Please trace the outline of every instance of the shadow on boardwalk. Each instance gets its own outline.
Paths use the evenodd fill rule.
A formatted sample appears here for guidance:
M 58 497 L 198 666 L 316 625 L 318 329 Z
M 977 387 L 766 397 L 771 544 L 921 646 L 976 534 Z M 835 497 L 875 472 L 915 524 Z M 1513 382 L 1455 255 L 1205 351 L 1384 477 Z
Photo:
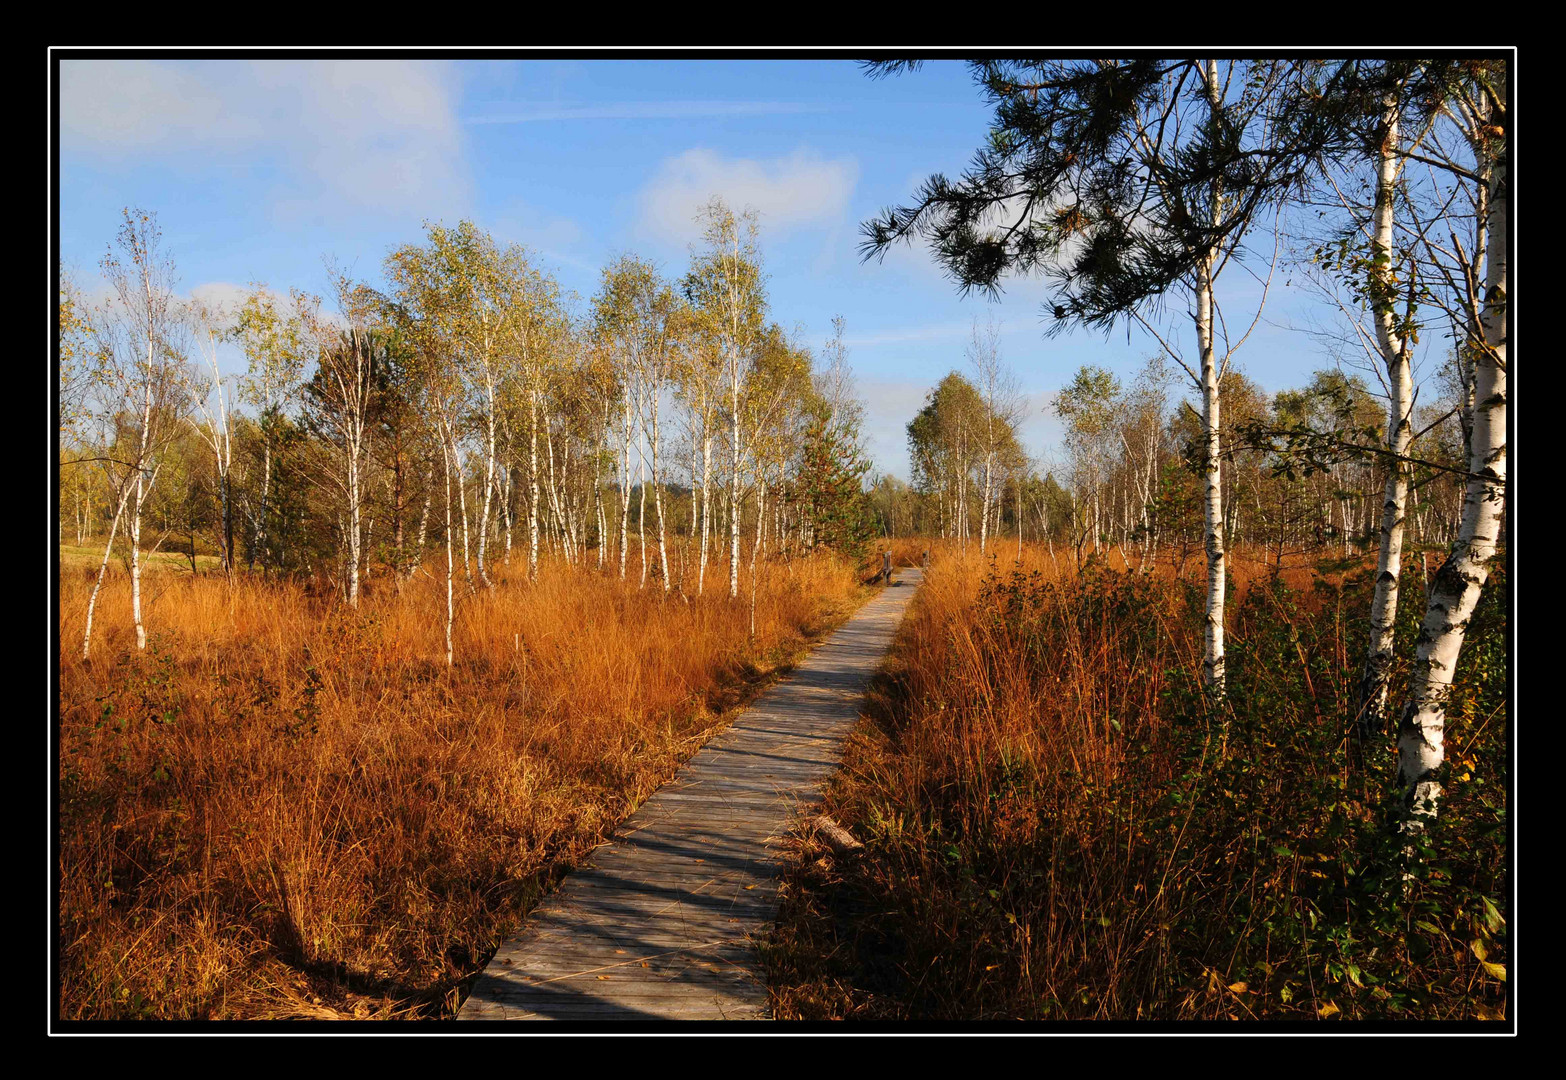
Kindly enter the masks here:
M 751 938 L 775 920 L 778 861 L 774 847 L 802 808 L 816 801 L 820 784 L 837 765 L 843 741 L 855 725 L 865 690 L 888 650 L 906 605 L 923 576 L 918 569 L 902 569 L 891 585 L 864 606 L 786 679 L 769 689 L 729 728 L 698 751 L 676 778 L 656 793 L 533 913 L 521 935 L 501 947 L 458 1014 L 460 1020 L 765 1019 L 767 1000 Z

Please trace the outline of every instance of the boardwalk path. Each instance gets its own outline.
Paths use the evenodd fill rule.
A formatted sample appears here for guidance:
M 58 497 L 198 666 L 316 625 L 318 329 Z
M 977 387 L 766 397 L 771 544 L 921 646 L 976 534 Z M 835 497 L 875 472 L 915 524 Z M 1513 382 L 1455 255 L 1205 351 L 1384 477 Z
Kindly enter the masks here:
M 501 947 L 460 1011 L 459 1019 L 753 1019 L 766 1017 L 767 996 L 749 935 L 768 930 L 775 917 L 778 862 L 773 845 L 838 763 L 842 742 L 856 722 L 864 691 L 887 651 L 922 573 L 903 568 L 890 587 L 870 601 L 787 678 L 769 689 L 725 731 L 702 748 L 676 777 L 652 796 L 623 826 L 531 914 L 521 935 Z

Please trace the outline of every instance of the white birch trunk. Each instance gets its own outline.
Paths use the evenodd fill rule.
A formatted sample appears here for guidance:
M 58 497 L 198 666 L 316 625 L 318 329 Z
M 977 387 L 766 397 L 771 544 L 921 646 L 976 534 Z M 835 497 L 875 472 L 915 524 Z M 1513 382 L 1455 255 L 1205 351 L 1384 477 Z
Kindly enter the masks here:
M 766 483 L 764 478 L 758 478 L 758 492 L 756 536 L 750 561 L 750 570 L 752 578 L 752 587 L 750 609 L 750 637 L 755 638 L 755 618 L 757 594 L 757 557 L 761 547 L 765 505 Z
M 469 590 L 473 590 L 473 578 L 470 549 L 469 515 L 466 499 L 466 486 L 461 463 L 461 457 L 454 445 L 452 453 L 457 476 L 457 490 L 462 530 L 465 578 Z
M 982 556 L 986 552 L 989 533 L 989 516 L 991 496 L 992 470 L 993 454 L 987 453 L 985 460 L 984 482 L 982 498 L 983 502 L 981 518 L 980 552 Z
M 741 450 L 740 442 L 741 424 L 738 402 L 738 377 L 736 372 L 732 384 L 731 412 L 732 430 L 732 453 L 729 508 L 731 547 L 731 570 L 730 591 L 731 599 L 738 597 L 740 472 Z
M 530 414 L 530 458 L 529 553 L 529 580 L 536 583 L 539 567 L 539 529 L 538 510 L 539 492 L 537 443 L 538 439 L 538 390 L 534 386 L 529 392 Z
M 641 562 L 641 575 L 638 588 L 644 588 L 648 569 L 645 529 L 645 498 L 647 483 L 645 456 L 639 455 L 639 516 L 638 525 L 639 547 Z
M 619 575 L 622 582 L 626 580 L 628 547 L 628 512 L 630 500 L 629 481 L 630 477 L 629 466 L 631 439 L 631 408 L 628 389 L 627 399 L 623 406 L 621 488 L 620 544 Z
M 360 563 L 362 554 L 361 523 L 361 497 L 359 481 L 359 461 L 355 444 L 350 443 L 350 458 L 348 472 L 349 521 L 349 553 L 348 598 L 350 606 L 358 608 L 360 579 Z
M 138 650 L 145 650 L 146 639 L 141 607 L 141 566 L 139 545 L 142 511 L 146 494 L 143 473 L 138 471 L 136 480 L 134 501 L 129 531 L 131 552 L 132 600 L 132 610 Z
M 1209 249 L 1198 268 L 1196 330 L 1200 354 L 1203 413 L 1204 518 L 1207 579 L 1203 667 L 1204 683 L 1211 700 L 1217 702 L 1225 696 L 1225 667 L 1224 634 L 1226 568 L 1220 451 L 1221 409 L 1219 364 L 1215 350 L 1213 273 L 1218 252 Z M 1208 61 L 1207 76 L 1209 100 L 1215 115 L 1220 107 L 1216 61 Z M 1215 228 L 1220 220 L 1220 190 L 1216 179 L 1210 192 L 1210 216 Z
M 446 662 L 448 669 L 452 668 L 454 660 L 453 637 L 454 609 L 454 560 L 452 526 L 452 486 L 451 482 L 453 453 L 448 451 L 448 443 L 443 433 L 442 449 L 445 480 L 445 508 L 447 564 L 446 571 L 446 613 L 445 628 Z
M 487 428 L 486 437 L 484 496 L 481 513 L 477 553 L 478 576 L 485 587 L 490 588 L 493 584 L 488 575 L 485 561 L 493 495 L 495 489 L 496 451 L 496 389 L 489 359 L 490 342 L 486 330 L 485 351 L 485 399 Z
M 1505 499 L 1508 311 L 1507 302 L 1509 178 L 1504 160 L 1495 164 L 1490 180 L 1486 288 L 1481 319 L 1483 346 L 1475 351 L 1475 399 L 1468 482 L 1464 496 L 1462 520 L 1454 547 L 1432 581 L 1427 611 L 1418 640 L 1408 700 L 1402 713 L 1398 734 L 1398 784 L 1406 790 L 1412 816 L 1407 826 L 1417 829 L 1425 818 L 1435 817 L 1441 792 L 1437 773 L 1444 759 L 1445 704 L 1468 624 L 1478 601 L 1496 551 Z
M 1389 395 L 1387 445 L 1393 456 L 1389 461 L 1380 526 L 1378 562 L 1370 616 L 1370 640 L 1356 708 L 1357 726 L 1361 739 L 1381 731 L 1385 714 L 1388 674 L 1392 665 L 1409 469 L 1403 460 L 1411 441 L 1412 380 L 1406 343 L 1397 332 L 1390 274 L 1393 242 L 1395 186 L 1399 145 L 1398 113 L 1391 101 L 1385 111 L 1386 132 L 1379 153 L 1371 269 L 1378 346 L 1388 375 Z
M 657 396 L 655 394 L 651 403 L 650 411 L 652 424 L 652 480 L 654 488 L 655 506 L 658 517 L 658 544 L 663 590 L 666 594 L 671 588 L 668 562 L 664 508 L 661 496 L 660 453 L 660 431 Z
M 96 602 L 101 590 L 112 551 L 112 545 L 129 499 L 133 490 L 128 483 L 123 485 L 122 492 L 111 523 L 111 528 L 93 590 L 90 595 L 86 615 L 86 622 L 84 631 L 82 656 L 84 660 L 89 658 L 92 627 Z

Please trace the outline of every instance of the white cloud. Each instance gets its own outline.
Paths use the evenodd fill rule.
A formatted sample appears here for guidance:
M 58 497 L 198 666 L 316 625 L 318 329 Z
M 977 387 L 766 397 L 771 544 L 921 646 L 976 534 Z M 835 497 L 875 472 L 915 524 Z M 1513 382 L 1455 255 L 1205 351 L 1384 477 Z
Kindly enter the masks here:
M 971 321 L 963 321 L 927 326 L 845 335 L 844 342 L 849 347 L 873 346 L 899 343 L 963 339 L 971 335 Z
M 696 214 L 714 194 L 722 196 L 735 210 L 751 207 L 760 212 L 762 229 L 774 235 L 797 227 L 834 224 L 843 217 L 858 178 L 858 164 L 850 158 L 829 160 L 804 150 L 784 157 L 766 160 L 723 157 L 712 150 L 696 148 L 665 160 L 639 197 L 642 230 L 665 240 L 692 240 L 697 236 Z
M 542 250 L 569 251 L 584 241 L 586 235 L 581 225 L 573 219 L 548 213 L 529 203 L 514 199 L 510 204 L 490 217 L 491 227 L 497 237 L 507 240 L 515 240 L 527 246 Z
M 126 60 L 76 60 L 61 62 L 60 91 L 61 132 L 66 145 L 105 156 L 121 156 L 187 139 L 209 145 L 220 143 L 240 145 L 259 136 L 260 126 L 256 118 L 229 114 L 224 101 L 205 84 L 199 69 L 158 62 Z
M 328 61 L 200 61 L 87 60 L 62 62 L 60 84 L 61 152 L 101 159 L 211 168 L 276 166 L 276 204 L 317 214 L 361 210 L 434 216 L 465 208 L 471 191 L 456 108 L 455 77 L 447 64 L 435 61 L 338 60 Z
M 601 119 L 620 120 L 647 120 L 725 118 L 770 115 L 784 115 L 824 111 L 826 107 L 799 102 L 766 101 L 641 101 L 611 102 L 593 105 L 525 102 L 500 103 L 500 108 L 491 114 L 465 117 L 463 123 L 472 125 L 517 124 L 551 121 Z
M 190 291 L 193 298 L 215 310 L 230 315 L 236 312 L 241 307 L 252 291 L 251 287 L 227 282 L 207 282 L 193 287 Z

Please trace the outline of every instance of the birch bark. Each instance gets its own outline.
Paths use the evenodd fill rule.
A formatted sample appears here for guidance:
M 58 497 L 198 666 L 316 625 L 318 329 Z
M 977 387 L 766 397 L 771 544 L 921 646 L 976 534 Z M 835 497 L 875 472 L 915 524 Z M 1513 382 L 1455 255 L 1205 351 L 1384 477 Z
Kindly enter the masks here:
M 1203 433 L 1204 519 L 1207 578 L 1203 668 L 1206 689 L 1211 700 L 1221 700 L 1225 693 L 1224 627 L 1226 571 L 1220 454 L 1221 405 L 1220 396 L 1220 373 L 1215 347 L 1213 271 L 1218 253 L 1211 247 L 1204 254 L 1197 271 L 1195 329 L 1200 353 Z M 1208 100 L 1215 116 L 1221 107 L 1216 60 L 1206 64 Z M 1221 222 L 1221 191 L 1216 178 L 1210 188 L 1209 218 L 1215 229 Z
M 1489 196 L 1485 291 L 1480 324 L 1484 340 L 1476 342 L 1471 447 L 1461 523 L 1454 547 L 1432 581 L 1426 615 L 1418 639 L 1408 700 L 1403 709 L 1398 731 L 1398 783 L 1406 792 L 1411 815 L 1404 827 L 1415 830 L 1435 815 L 1442 791 L 1437 774 L 1444 759 L 1445 706 L 1464 637 L 1496 553 L 1505 501 L 1507 454 L 1506 438 L 1509 235 L 1508 231 L 1509 177 L 1505 158 L 1495 163 L 1488 179 Z
M 128 483 L 123 483 L 120 497 L 111 524 L 111 528 L 94 586 L 89 598 L 83 640 L 82 656 L 84 660 L 89 659 L 91 635 L 96 602 L 102 588 L 114 541 L 127 504 L 133 489 Z
M 1389 98 L 1383 114 L 1385 133 L 1379 150 L 1374 212 L 1370 293 L 1375 303 L 1375 330 L 1383 364 L 1387 371 L 1389 392 L 1387 446 L 1394 456 L 1389 459 L 1379 532 L 1378 562 L 1370 616 L 1370 637 L 1356 712 L 1358 733 L 1362 739 L 1382 730 L 1387 696 L 1387 681 L 1393 657 L 1409 469 L 1403 460 L 1411 441 L 1412 383 L 1407 341 L 1397 331 L 1394 304 L 1396 290 L 1391 280 L 1393 245 L 1395 183 L 1398 171 L 1399 119 L 1396 101 Z

